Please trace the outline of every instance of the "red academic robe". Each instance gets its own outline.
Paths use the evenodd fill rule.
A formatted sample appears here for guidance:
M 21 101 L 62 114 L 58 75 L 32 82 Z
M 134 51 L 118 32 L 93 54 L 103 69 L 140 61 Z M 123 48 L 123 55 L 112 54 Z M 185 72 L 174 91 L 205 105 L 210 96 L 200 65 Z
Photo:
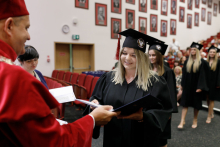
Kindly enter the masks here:
M 42 83 L 20 67 L 18 66 L 8 64 L 0 61 L 0 129 L 0 145 L 5 147 L 9 146 L 38 147 L 86 147 L 91 146 L 91 142 L 93 130 L 93 118 L 88 115 L 72 123 L 60 126 L 60 125 L 55 118 L 51 113 L 50 109 L 60 106 L 54 97 L 50 94 L 48 90 Z M 14 61 L 17 56 L 13 49 L 9 45 L 4 42 L 0 40 L 0 56 L 3 56 Z

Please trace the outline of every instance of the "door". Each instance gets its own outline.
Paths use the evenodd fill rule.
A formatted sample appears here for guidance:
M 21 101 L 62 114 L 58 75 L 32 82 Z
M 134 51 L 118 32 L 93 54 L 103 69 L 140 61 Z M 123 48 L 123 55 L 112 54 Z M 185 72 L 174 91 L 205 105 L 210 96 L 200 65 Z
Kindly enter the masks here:
M 93 60 L 92 55 L 93 55 L 91 47 L 92 48 L 94 48 L 90 45 L 85 45 L 73 44 L 73 72 L 80 73 L 86 71 L 91 71 L 95 69 L 93 68 L 92 58 Z
M 55 46 L 55 68 L 56 70 L 69 71 L 70 67 L 70 53 L 69 44 L 56 43 Z

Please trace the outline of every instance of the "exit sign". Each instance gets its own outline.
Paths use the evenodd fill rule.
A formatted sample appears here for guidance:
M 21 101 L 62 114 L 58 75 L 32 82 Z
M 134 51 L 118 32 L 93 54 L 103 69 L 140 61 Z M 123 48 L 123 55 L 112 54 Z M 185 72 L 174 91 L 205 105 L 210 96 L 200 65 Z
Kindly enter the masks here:
M 79 40 L 79 35 L 72 35 L 72 39 L 75 40 Z

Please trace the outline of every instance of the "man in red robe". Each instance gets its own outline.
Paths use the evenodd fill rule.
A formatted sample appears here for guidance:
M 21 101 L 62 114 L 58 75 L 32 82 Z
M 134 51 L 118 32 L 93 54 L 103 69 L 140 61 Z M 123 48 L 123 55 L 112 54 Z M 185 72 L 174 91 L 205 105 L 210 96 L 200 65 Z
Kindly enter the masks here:
M 113 116 L 117 115 L 118 113 L 107 111 L 113 107 L 109 106 L 101 106 L 88 115 L 72 123 L 60 126 L 60 125 L 51 113 L 50 109 L 60 106 L 59 104 L 43 84 L 31 75 L 21 68 L 12 64 L 17 56 L 25 52 L 24 48 L 26 40 L 30 40 L 30 36 L 28 32 L 28 29 L 30 25 L 28 12 L 25 5 L 24 0 L 0 0 L 0 84 L 0 146 L 9 147 L 15 146 L 32 147 L 84 147 L 91 146 L 91 142 L 94 125 L 103 125 L 109 122 Z

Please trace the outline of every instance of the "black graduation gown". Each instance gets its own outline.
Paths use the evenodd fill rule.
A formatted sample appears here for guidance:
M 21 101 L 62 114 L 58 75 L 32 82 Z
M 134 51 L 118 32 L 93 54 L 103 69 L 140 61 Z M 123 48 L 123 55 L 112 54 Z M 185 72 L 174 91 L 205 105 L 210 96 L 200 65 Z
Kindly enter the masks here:
M 218 60 L 217 66 L 215 71 L 211 70 L 211 68 L 209 65 L 209 81 L 208 79 L 209 83 L 209 99 L 211 100 L 215 100 L 220 101 L 220 88 L 215 88 L 220 86 L 220 60 Z
M 165 79 L 167 83 L 168 87 L 170 91 L 171 100 L 173 109 L 173 113 L 178 113 L 177 102 L 177 96 L 176 85 L 176 81 L 174 71 L 165 65 L 164 68 L 164 74 L 162 75 Z
M 164 60 L 163 61 L 164 65 L 165 65 L 170 68 L 170 66 L 168 62 Z
M 193 73 L 193 65 L 192 63 L 191 71 L 189 74 L 186 70 L 186 65 L 188 60 L 185 61 L 182 71 L 182 80 L 181 85 L 183 89 L 182 95 L 181 102 L 180 104 L 184 107 L 190 107 L 190 106 L 199 110 L 200 109 L 202 108 L 202 99 L 205 99 L 206 94 L 208 91 L 209 90 L 208 85 L 208 75 L 209 67 L 208 62 L 203 59 L 201 59 L 201 63 L 196 73 Z M 201 88 L 202 92 L 197 93 L 196 90 Z
M 162 75 L 165 79 L 167 83 L 170 93 L 171 100 L 173 109 L 173 112 L 171 113 L 178 113 L 177 103 L 177 99 L 176 84 L 175 75 L 173 71 L 173 70 L 166 66 L 164 66 L 164 70 L 165 70 L 163 75 Z M 163 139 L 171 139 L 171 119 L 170 119 L 167 124 L 160 138 Z
M 155 107 L 149 110 L 143 109 L 143 122 L 139 122 L 135 120 L 124 119 L 118 119 L 115 117 L 106 125 L 104 127 L 104 139 L 103 146 L 106 147 L 159 147 L 158 142 L 159 137 L 161 133 L 164 129 L 168 121 L 172 111 L 172 106 L 168 87 L 164 78 L 162 78 L 156 75 L 156 76 L 159 81 L 156 81 L 154 77 L 150 78 L 153 84 L 154 85 L 149 87 L 148 91 L 144 91 L 141 89 L 137 88 L 136 83 L 137 77 L 128 85 L 125 79 L 122 85 L 118 84 L 116 85 L 112 81 L 112 71 L 102 75 L 98 81 L 93 92 L 92 96 L 89 100 L 97 99 L 101 105 L 111 105 L 115 108 L 119 107 L 143 96 L 149 93 L 163 101 Z M 93 133 L 93 138 L 99 138 L 99 131 L 100 127 L 95 127 Z M 89 113 L 89 107 L 87 107 L 84 114 Z

